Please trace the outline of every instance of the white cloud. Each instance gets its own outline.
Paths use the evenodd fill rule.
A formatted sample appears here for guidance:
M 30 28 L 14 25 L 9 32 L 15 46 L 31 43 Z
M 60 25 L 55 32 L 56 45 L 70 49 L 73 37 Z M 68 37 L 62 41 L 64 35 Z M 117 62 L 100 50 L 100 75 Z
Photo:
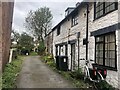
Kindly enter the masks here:
M 19 32 L 21 33 L 22 32 L 26 30 L 24 27 L 25 18 L 30 10 L 35 10 L 41 7 L 45 7 L 43 6 L 49 7 L 53 15 L 53 21 L 52 19 L 53 23 L 53 27 L 54 26 L 60 22 L 65 16 L 65 12 L 64 14 L 66 8 L 69 7 L 75 7 L 75 5 L 77 2 L 77 0 L 69 0 L 69 3 L 68 0 L 64 0 L 64 2 L 59 2 L 58 1 L 58 0 L 49 0 L 49 3 L 48 0 L 44 0 L 44 1 L 39 0 L 39 2 L 38 2 L 35 0 L 29 0 L 29 2 L 26 2 L 26 1 L 28 0 L 24 0 L 25 2 L 24 2 L 23 2 L 20 0 L 16 0 L 15 2 L 14 11 L 13 24 L 13 28 Z M 82 0 L 78 0 L 80 1 Z M 55 1 L 56 1 L 57 1 L 56 3 Z M 61 1 L 63 0 L 60 0 Z M 32 2 L 33 1 L 35 2 Z

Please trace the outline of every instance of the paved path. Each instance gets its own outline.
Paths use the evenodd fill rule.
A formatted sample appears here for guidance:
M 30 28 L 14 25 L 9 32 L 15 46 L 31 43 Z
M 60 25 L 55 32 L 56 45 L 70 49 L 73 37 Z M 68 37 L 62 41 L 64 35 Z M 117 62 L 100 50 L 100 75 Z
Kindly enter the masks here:
M 17 79 L 17 88 L 71 88 L 73 87 L 71 83 L 63 78 L 62 76 L 55 72 L 47 66 L 42 62 L 39 59 L 41 58 L 38 56 L 30 56 L 26 57 L 23 63 L 23 66 L 21 71 Z

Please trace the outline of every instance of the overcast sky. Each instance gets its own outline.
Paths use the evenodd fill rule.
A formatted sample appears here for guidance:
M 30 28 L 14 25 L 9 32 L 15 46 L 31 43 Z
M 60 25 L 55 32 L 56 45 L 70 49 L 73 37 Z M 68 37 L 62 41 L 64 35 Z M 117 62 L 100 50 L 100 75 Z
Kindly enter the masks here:
M 23 33 L 21 32 L 26 31 L 26 29 L 24 25 L 25 21 L 25 18 L 30 10 L 35 10 L 41 7 L 45 7 L 43 6 L 49 7 L 52 13 L 53 17 L 52 23 L 53 23 L 52 27 L 53 27 L 61 21 L 65 16 L 65 9 L 68 7 L 75 7 L 75 5 L 78 1 L 80 2 L 81 0 L 70 0 L 72 1 L 68 0 L 70 1 L 66 0 L 58 0 L 60 1 L 56 0 L 46 0 L 42 1 L 38 0 L 40 1 L 36 0 L 27 0 L 25 1 L 25 0 L 22 2 L 19 0 L 15 0 L 14 10 L 13 23 L 13 29 L 14 29 L 18 32 Z M 25 2 L 27 1 L 28 1 L 30 2 Z

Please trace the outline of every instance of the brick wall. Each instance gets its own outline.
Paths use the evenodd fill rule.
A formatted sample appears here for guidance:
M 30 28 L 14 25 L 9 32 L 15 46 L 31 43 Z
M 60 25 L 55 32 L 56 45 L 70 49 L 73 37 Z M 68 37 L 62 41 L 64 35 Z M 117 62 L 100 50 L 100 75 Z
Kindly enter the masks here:
M 2 26 L 1 28 L 2 24 L 2 20 L 1 16 L 2 18 L 2 13 L 0 13 L 0 71 L 1 73 L 2 65 Z M 2 12 L 2 10 L 1 5 L 2 5 L 0 0 L 0 12 Z
M 13 13 L 13 9 L 14 3 L 12 2 L 2 2 L 1 5 L 1 7 L 0 7 L 2 11 L 2 16 L 0 18 L 2 19 L 2 23 L 0 27 L 2 27 L 0 31 L 3 33 L 0 33 L 0 36 L 2 36 L 2 39 L 0 40 L 2 45 L 1 44 L 2 48 L 1 47 L 2 51 L 1 49 L 2 52 L 0 54 L 1 57 L 2 55 L 2 60 L 1 58 L 2 62 L 2 67 L 3 69 L 5 65 L 8 61 L 9 57 L 9 53 L 11 42 L 10 36 L 11 36 L 12 22 Z

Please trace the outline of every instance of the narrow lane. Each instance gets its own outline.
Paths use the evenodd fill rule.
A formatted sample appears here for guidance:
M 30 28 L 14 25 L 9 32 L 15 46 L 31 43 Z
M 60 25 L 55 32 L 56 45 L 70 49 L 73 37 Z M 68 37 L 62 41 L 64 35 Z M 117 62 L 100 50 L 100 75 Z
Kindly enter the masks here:
M 22 69 L 17 79 L 17 88 L 73 88 L 72 84 L 68 81 L 63 78 L 62 76 L 55 72 L 47 66 L 42 62 L 41 61 L 39 56 L 30 56 L 26 57 L 23 63 Z

